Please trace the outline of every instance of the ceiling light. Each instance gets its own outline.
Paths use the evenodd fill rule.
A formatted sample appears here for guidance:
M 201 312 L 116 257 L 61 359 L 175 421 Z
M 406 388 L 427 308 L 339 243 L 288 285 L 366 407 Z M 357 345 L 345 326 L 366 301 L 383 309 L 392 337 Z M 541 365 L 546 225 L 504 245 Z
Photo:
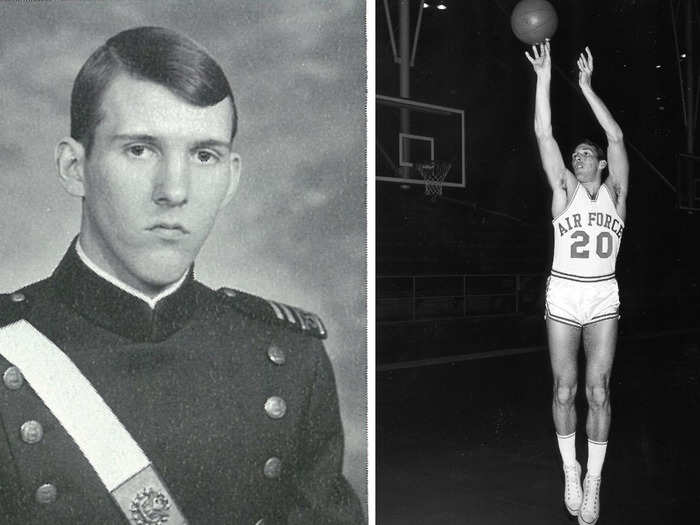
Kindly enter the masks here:
M 441 2 L 436 6 L 438 10 L 443 10 L 447 9 L 447 5 L 442 2 Z

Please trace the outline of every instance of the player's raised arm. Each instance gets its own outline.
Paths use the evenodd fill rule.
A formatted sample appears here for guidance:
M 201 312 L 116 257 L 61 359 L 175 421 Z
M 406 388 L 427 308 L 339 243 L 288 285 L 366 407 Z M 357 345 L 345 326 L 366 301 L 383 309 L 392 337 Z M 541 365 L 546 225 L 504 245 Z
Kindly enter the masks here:
M 532 65 L 537 77 L 535 108 L 534 127 L 543 166 L 553 191 L 556 193 L 565 189 L 564 183 L 567 170 L 562 157 L 561 152 L 552 132 L 550 97 L 551 71 L 550 42 L 548 41 L 543 44 L 532 46 L 533 57 L 528 52 L 524 53 Z
M 618 206 L 623 205 L 627 194 L 629 165 L 622 130 L 604 103 L 594 91 L 591 82 L 593 70 L 593 57 L 588 47 L 585 47 L 585 54 L 581 53 L 578 60 L 579 74 L 579 85 L 585 98 L 593 111 L 596 118 L 606 134 L 607 142 L 607 157 L 609 176 L 606 182 L 615 192 L 618 200 Z

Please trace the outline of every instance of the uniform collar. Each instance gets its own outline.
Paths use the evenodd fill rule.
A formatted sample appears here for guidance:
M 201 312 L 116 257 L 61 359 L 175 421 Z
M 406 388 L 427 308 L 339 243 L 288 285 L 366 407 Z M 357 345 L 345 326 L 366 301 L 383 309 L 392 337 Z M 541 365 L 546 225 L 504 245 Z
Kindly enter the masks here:
M 76 250 L 77 237 L 73 242 L 52 276 L 58 299 L 87 319 L 104 328 L 134 341 L 162 341 L 185 326 L 196 310 L 198 300 L 192 267 L 178 288 L 157 300 L 153 307 L 144 299 L 133 294 L 90 269 L 80 257 Z
M 179 280 L 171 284 L 166 287 L 154 297 L 150 297 L 103 270 L 86 255 L 82 248 L 79 237 L 75 244 L 76 252 L 82 263 L 99 276 L 109 282 L 128 293 L 144 301 L 153 309 L 154 309 L 159 301 L 171 294 L 180 287 L 187 277 L 189 272 L 185 272 Z

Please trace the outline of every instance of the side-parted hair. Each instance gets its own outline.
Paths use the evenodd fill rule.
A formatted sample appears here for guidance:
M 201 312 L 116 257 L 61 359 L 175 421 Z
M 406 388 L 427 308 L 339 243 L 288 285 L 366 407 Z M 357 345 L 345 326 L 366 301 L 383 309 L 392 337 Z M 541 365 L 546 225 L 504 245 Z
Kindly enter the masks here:
M 605 153 L 601 147 L 596 143 L 589 139 L 586 138 L 577 143 L 577 146 L 583 144 L 589 146 L 594 152 L 599 162 L 602 160 L 606 161 Z M 607 164 L 606 165 L 601 172 L 601 181 L 605 181 L 608 175 Z
M 588 145 L 595 153 L 598 160 L 606 160 L 605 153 L 601 147 L 597 144 L 591 140 L 586 138 L 578 143 L 578 145 L 583 144 Z
M 205 49 L 187 37 L 166 28 L 149 26 L 130 29 L 119 33 L 109 39 L 88 58 L 75 79 L 71 96 L 71 137 L 84 145 L 88 156 L 93 145 L 95 129 L 103 117 L 101 110 L 102 98 L 111 81 L 120 73 L 125 73 L 139 79 L 150 81 L 163 86 L 190 104 L 200 107 L 212 106 L 229 97 L 233 107 L 232 142 L 237 130 L 237 112 L 232 91 L 223 71 Z

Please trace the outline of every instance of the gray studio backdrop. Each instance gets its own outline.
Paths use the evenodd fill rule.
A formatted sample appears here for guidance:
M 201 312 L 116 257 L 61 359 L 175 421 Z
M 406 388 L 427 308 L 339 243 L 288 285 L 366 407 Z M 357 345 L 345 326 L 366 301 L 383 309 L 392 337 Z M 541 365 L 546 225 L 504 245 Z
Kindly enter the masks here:
M 219 221 L 197 260 L 196 276 L 211 287 L 231 286 L 320 313 L 330 333 L 326 345 L 336 372 L 346 438 L 345 473 L 366 504 L 366 375 L 365 80 L 365 34 L 364 3 L 353 0 L 277 0 L 195 1 L 122 1 L 0 2 L 0 211 L 0 291 L 8 292 L 51 273 L 79 227 L 80 202 L 64 193 L 55 176 L 53 153 L 58 138 L 69 133 L 69 97 L 74 77 L 91 52 L 117 31 L 140 25 L 160 25 L 184 32 L 205 46 L 221 64 L 232 85 L 240 115 L 239 132 L 234 144 L 243 161 L 242 181 L 237 194 Z

